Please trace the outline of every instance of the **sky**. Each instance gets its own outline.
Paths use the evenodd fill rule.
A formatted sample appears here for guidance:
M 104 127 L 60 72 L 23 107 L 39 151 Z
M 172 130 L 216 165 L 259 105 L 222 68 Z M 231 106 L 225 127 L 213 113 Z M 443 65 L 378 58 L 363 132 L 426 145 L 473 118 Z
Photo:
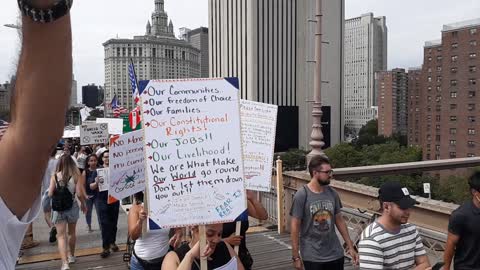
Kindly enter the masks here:
M 405 68 L 421 66 L 423 57 L 423 46 L 425 41 L 440 39 L 442 25 L 476 18 L 480 18 L 480 0 L 395 0 L 345 0 L 346 9 L 344 14 L 347 19 L 369 12 L 373 12 L 375 16 L 385 16 L 388 30 L 388 69 L 399 67 Z M 74 76 L 78 83 L 78 96 L 80 101 L 81 91 L 81 86 L 93 83 L 100 85 L 104 85 L 104 53 L 102 44 L 109 39 L 117 37 L 126 38 L 144 34 L 146 24 L 154 9 L 154 0 L 75 0 L 72 11 Z M 2 15 L 0 19 L 0 63 L 0 82 L 8 81 L 15 70 L 19 48 L 19 41 L 16 29 L 3 27 L 4 24 L 16 23 L 18 15 L 17 1 L 5 0 L 2 4 Z M 193 29 L 202 26 L 208 27 L 208 0 L 165 0 L 165 9 L 174 25 L 177 36 L 179 27 L 185 27 Z

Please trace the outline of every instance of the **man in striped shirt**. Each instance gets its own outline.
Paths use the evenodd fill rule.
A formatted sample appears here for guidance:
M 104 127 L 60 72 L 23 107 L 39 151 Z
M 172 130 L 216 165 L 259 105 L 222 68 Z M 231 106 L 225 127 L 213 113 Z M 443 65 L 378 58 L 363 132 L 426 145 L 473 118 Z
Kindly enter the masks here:
M 360 269 L 400 269 L 431 270 L 430 264 L 422 243 L 422 240 L 414 224 L 407 223 L 410 214 L 410 210 L 417 202 L 411 197 L 407 188 L 396 182 L 387 182 L 380 187 L 379 194 L 379 198 L 382 209 L 382 216 L 366 228 L 362 234 L 361 240 L 359 244 L 359 249 Z

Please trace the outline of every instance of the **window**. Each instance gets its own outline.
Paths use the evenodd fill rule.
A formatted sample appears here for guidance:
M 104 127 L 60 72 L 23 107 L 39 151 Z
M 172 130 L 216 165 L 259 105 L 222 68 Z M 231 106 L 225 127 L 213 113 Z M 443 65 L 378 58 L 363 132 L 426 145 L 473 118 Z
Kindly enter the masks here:
M 428 59 L 428 61 L 431 61 L 432 59 L 433 58 L 429 56 Z
M 457 73 L 458 69 L 457 67 L 452 67 L 451 70 L 452 73 Z
M 437 132 L 440 131 L 440 125 L 436 125 L 436 130 Z
M 470 46 L 476 46 L 477 45 L 477 41 L 475 40 L 471 40 L 470 42 Z
M 468 110 L 471 111 L 475 110 L 475 104 L 468 104 Z
M 468 141 L 468 147 L 473 148 L 471 147 L 475 147 L 475 142 L 473 141 Z
M 451 61 L 454 62 L 456 62 L 458 60 L 458 56 L 456 55 L 455 55 L 451 57 Z
M 438 143 L 441 139 L 440 135 L 436 135 L 436 140 Z
M 457 104 L 450 104 L 450 109 L 453 110 L 457 109 Z
M 476 79 L 469 79 L 469 85 L 476 85 Z
M 456 146 L 456 140 L 450 140 L 450 146 Z
M 468 135 L 475 135 L 475 129 L 473 128 L 469 128 L 468 131 Z
M 441 72 L 442 71 L 442 67 L 441 66 L 437 66 L 437 72 Z
M 440 160 L 440 154 L 436 154 L 435 157 L 436 160 Z
M 436 110 L 437 112 L 441 111 L 441 105 L 436 105 Z
M 432 118 L 432 116 L 430 115 L 427 116 L 427 121 L 430 122 L 431 122 Z
M 441 101 L 441 97 L 442 96 L 438 95 L 436 97 L 436 102 L 440 102 Z
M 428 82 L 432 82 L 432 77 L 430 76 L 427 78 Z
M 453 91 L 455 92 L 450 92 L 450 97 L 452 98 L 456 98 L 457 96 L 457 92 Z
M 431 73 L 432 72 L 432 68 L 430 66 L 427 71 L 429 72 L 427 73 Z
M 431 95 L 430 97 L 429 95 L 427 98 L 428 101 L 431 101 L 432 99 Z
M 477 33 L 477 29 L 475 28 L 471 29 L 470 28 L 470 33 L 471 35 L 475 35 Z
M 439 122 L 441 121 L 441 116 L 440 115 L 436 115 L 436 121 Z
M 437 82 L 440 83 L 441 83 L 442 79 L 442 76 L 438 76 L 437 78 Z
M 429 86 L 427 88 L 429 92 L 433 89 L 431 88 L 433 87 Z
M 468 94 L 469 98 L 475 97 L 476 94 L 475 91 L 469 91 Z
M 452 49 L 454 49 L 458 48 L 458 43 L 452 43 L 451 46 Z
M 475 154 L 471 153 L 469 153 L 468 152 L 467 157 L 475 157 Z
M 470 59 L 472 59 L 476 58 L 476 53 L 470 53 L 469 56 Z
M 436 151 L 440 151 L 440 145 L 436 145 L 435 148 L 436 146 Z
M 456 152 L 450 152 L 449 154 L 450 158 L 456 158 Z
M 457 116 L 450 116 L 450 121 L 454 121 L 452 122 L 457 121 Z
M 458 33 L 459 32 L 456 31 L 452 32 L 452 36 L 453 38 L 457 38 L 458 37 Z
M 450 128 L 450 134 L 455 135 L 457 133 L 457 129 L 455 128 Z
M 451 80 L 450 85 L 453 86 L 457 86 L 458 82 L 457 80 Z
M 472 72 L 476 72 L 476 66 L 469 66 L 469 71 Z
M 436 89 L 437 92 L 441 92 L 441 86 L 437 86 Z
M 442 60 L 442 56 L 437 56 L 437 61 L 441 61 Z
M 427 160 L 430 160 L 430 154 L 427 154 L 426 157 Z
M 468 116 L 467 120 L 468 118 L 468 122 L 472 122 L 471 123 L 475 122 L 475 116 Z

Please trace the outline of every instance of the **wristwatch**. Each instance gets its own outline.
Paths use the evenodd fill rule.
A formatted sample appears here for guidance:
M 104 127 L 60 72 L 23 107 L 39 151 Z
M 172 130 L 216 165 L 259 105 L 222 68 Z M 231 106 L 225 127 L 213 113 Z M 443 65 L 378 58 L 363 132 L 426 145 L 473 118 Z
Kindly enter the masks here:
M 54 21 L 62 17 L 68 13 L 73 3 L 73 0 L 57 0 L 54 4 L 49 7 L 45 8 L 40 8 L 36 6 L 31 2 L 36 2 L 33 0 L 17 0 L 20 9 L 23 15 L 29 17 L 34 21 L 40 23 L 49 23 Z
M 295 262 L 299 260 L 300 260 L 300 256 L 294 256 L 293 258 L 292 256 L 292 261 Z

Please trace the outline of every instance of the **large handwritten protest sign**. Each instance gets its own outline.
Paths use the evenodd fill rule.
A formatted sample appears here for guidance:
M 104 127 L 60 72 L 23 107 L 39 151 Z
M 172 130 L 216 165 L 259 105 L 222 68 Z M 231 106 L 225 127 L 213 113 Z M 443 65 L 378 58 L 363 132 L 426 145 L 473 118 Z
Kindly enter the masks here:
M 110 177 L 109 179 L 109 168 L 99 168 L 101 169 L 97 169 L 98 181 L 98 188 L 100 192 L 109 190 L 108 189 Z
M 139 130 L 111 138 L 110 143 L 110 166 L 112 169 L 110 173 L 109 194 L 110 195 L 119 200 L 144 190 L 145 188 L 145 173 L 144 175 L 145 161 L 143 135 L 143 130 Z
M 81 145 L 99 144 L 108 142 L 108 124 L 106 123 L 103 123 L 99 124 L 94 124 L 82 125 L 80 129 L 80 137 Z
M 142 81 L 139 86 L 144 88 L 142 99 L 147 165 L 146 171 L 150 219 L 161 227 L 172 227 L 234 221 L 246 208 L 244 185 L 240 127 L 238 88 L 238 79 L 215 79 L 172 81 Z
M 241 124 L 243 151 L 244 168 L 246 188 L 252 190 L 269 192 L 271 187 L 271 181 L 274 147 L 275 143 L 276 125 L 278 106 L 245 100 L 241 100 Z

